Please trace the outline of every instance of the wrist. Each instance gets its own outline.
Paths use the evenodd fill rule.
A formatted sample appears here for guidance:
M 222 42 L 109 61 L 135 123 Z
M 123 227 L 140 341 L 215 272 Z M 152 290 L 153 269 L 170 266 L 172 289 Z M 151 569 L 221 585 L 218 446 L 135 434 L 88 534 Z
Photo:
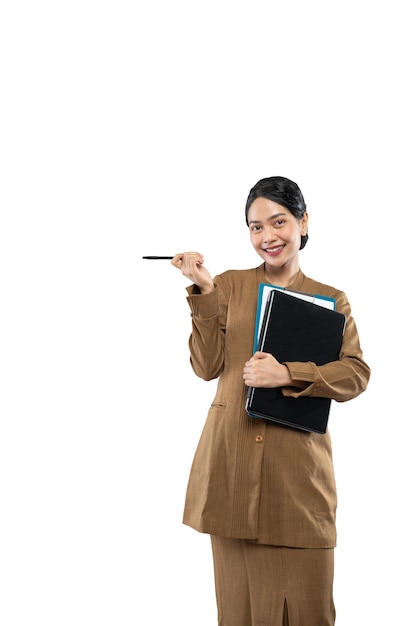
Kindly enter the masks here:
M 214 285 L 210 286 L 212 287 L 206 287 L 200 288 L 200 293 L 202 294 L 206 294 L 211 293 L 214 289 Z

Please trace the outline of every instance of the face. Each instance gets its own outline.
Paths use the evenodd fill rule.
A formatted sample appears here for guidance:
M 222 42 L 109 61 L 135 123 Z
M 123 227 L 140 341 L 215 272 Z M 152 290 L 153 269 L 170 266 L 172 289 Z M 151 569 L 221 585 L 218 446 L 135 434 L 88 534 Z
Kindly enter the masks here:
M 307 229 L 308 216 L 306 212 L 301 220 L 293 216 L 291 212 L 283 206 L 266 198 L 256 198 L 250 207 L 248 213 L 249 231 L 252 244 L 257 253 L 263 258 L 269 270 L 280 269 L 298 270 L 298 256 L 302 233 L 306 235 Z

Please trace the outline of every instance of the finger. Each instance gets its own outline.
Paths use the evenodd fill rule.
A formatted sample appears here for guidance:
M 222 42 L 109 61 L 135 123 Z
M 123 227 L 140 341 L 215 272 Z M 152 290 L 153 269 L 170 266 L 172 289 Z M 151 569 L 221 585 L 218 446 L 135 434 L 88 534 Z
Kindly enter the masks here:
M 179 269 L 181 269 L 183 256 L 184 256 L 183 253 L 179 253 L 175 255 L 171 261 L 171 264 L 178 268 Z

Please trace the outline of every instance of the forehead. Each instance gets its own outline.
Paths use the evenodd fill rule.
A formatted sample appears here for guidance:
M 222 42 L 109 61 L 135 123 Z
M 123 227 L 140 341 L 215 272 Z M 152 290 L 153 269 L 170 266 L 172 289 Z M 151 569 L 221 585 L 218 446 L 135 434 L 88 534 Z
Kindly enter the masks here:
M 248 209 L 248 222 L 259 221 L 263 221 L 274 218 L 279 215 L 292 216 L 291 212 L 285 207 L 271 200 L 260 197 L 255 199 Z

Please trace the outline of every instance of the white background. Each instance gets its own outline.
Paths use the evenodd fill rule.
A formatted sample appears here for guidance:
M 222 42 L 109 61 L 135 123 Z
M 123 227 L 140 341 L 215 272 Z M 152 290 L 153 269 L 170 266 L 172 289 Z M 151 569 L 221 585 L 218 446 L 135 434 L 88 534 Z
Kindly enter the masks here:
M 310 216 L 310 242 L 299 258 L 305 274 L 345 290 L 351 303 L 372 377 L 367 393 L 349 403 L 333 406 L 330 421 L 339 497 L 335 592 L 338 626 L 415 623 L 415 443 L 415 314 L 408 293 L 414 289 L 416 130 L 414 3 L 405 1 L 223 2 L 38 1 L 5 1 L 0 8 L 1 206 L 0 625 L 214 626 L 216 614 L 209 538 L 181 525 L 182 509 L 189 468 L 215 386 L 195 378 L 188 363 L 189 310 L 185 300 L 186 279 L 167 262 L 142 261 L 142 255 L 200 250 L 212 272 L 257 266 L 261 261 L 250 246 L 243 211 L 249 188 L 261 177 L 278 174 L 293 178 L 303 190 Z

